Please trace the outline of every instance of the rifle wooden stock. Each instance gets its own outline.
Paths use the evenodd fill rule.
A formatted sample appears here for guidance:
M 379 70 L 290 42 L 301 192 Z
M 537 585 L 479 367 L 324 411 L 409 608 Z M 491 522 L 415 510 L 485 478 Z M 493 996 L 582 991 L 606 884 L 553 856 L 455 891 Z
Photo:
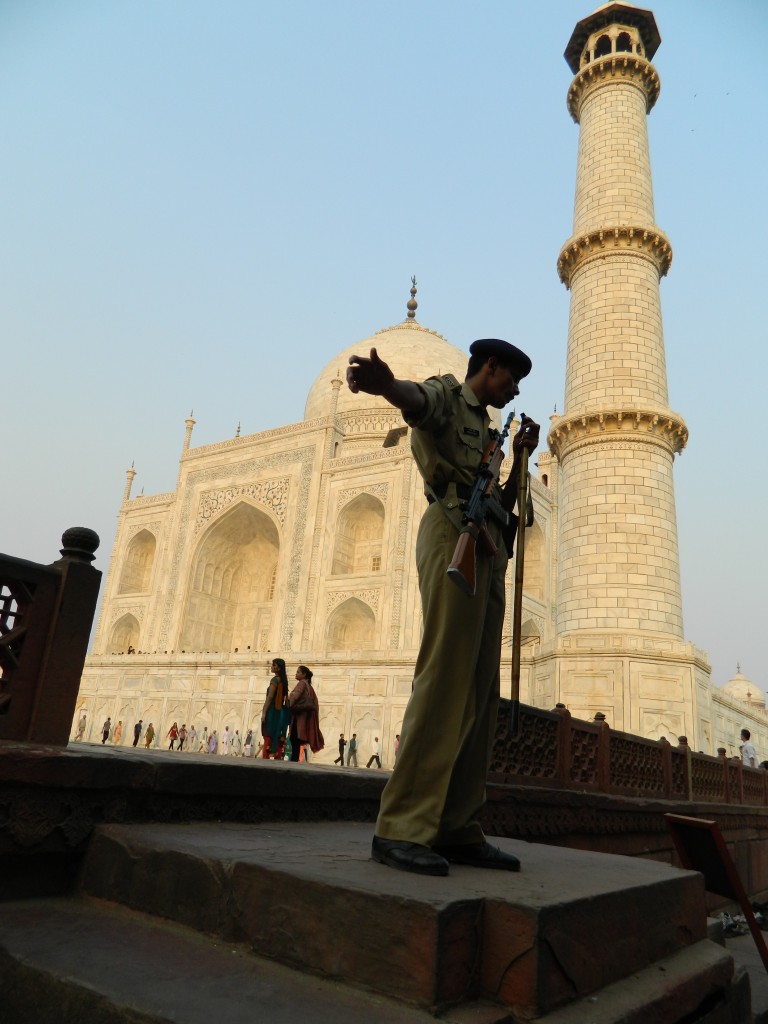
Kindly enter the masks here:
M 479 527 L 470 521 L 460 532 L 451 562 L 447 570 L 448 576 L 469 596 L 475 597 L 476 587 L 477 544 L 479 540 L 488 555 L 495 555 L 498 549 L 484 524 Z

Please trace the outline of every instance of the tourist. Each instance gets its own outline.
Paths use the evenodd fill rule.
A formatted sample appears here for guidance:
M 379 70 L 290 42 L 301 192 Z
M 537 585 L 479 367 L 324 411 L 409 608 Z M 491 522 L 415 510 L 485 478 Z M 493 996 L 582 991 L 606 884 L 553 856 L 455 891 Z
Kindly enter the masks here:
M 354 766 L 358 768 L 357 751 L 357 740 L 356 733 L 353 733 L 348 745 L 347 760 L 347 767 L 351 766 L 354 759 Z
M 174 745 L 179 736 L 177 722 L 174 721 L 167 734 L 167 738 L 170 738 L 169 750 L 174 750 Z
M 302 749 L 306 752 L 307 745 L 314 754 L 324 748 L 324 739 L 319 727 L 319 703 L 316 692 L 312 684 L 313 673 L 307 666 L 299 665 L 295 676 L 297 683 L 288 697 L 288 702 L 291 712 L 290 734 L 291 752 L 291 762 L 300 762 Z
M 379 738 L 377 735 L 374 742 L 373 752 L 366 766 L 369 769 L 375 760 L 379 769 L 382 767 L 380 754 L 381 750 Z
M 345 763 L 344 756 L 347 743 L 342 732 L 340 733 L 338 743 L 339 756 L 334 760 L 333 764 L 339 764 L 343 767 Z
M 284 756 L 286 736 L 290 719 L 290 713 L 287 702 L 288 694 L 288 683 L 285 662 L 282 658 L 275 658 L 271 663 L 272 677 L 268 686 L 266 696 L 261 715 L 261 729 L 264 740 L 263 758 L 268 759 L 272 757 L 277 760 L 282 760 Z
M 229 748 L 231 737 L 228 726 L 226 726 L 223 734 L 220 740 L 220 753 L 223 757 L 229 755 Z
M 740 748 L 741 756 L 743 766 L 756 768 L 758 764 L 758 757 L 756 749 L 751 740 L 751 734 L 749 729 L 743 728 L 740 733 L 742 742 Z
M 114 745 L 119 745 L 121 741 L 122 733 L 123 729 L 122 720 L 119 720 L 116 726 L 114 731 L 113 742 Z
M 150 722 L 146 729 L 145 738 L 145 748 L 149 749 L 155 737 L 155 730 L 152 723 Z
M 143 720 L 141 719 L 134 725 L 134 733 L 133 746 L 137 747 L 140 738 L 143 730 Z
M 110 735 L 111 729 L 111 718 L 108 716 L 102 727 L 102 745 L 105 744 Z
M 447 875 L 450 861 L 490 868 L 519 871 L 518 859 L 487 843 L 477 816 L 486 799 L 485 787 L 499 700 L 500 647 L 504 621 L 507 561 L 513 542 L 511 529 L 503 530 L 500 520 L 489 517 L 484 525 L 493 547 L 478 545 L 476 590 L 472 597 L 446 577 L 462 526 L 462 503 L 471 496 L 485 451 L 495 436 L 486 407 L 503 408 L 519 394 L 519 381 L 529 373 L 532 362 L 522 351 L 500 339 L 481 339 L 472 344 L 464 383 L 447 373 L 421 383 L 398 379 L 372 348 L 369 357 L 351 356 L 346 373 L 350 391 L 379 395 L 400 411 L 410 428 L 411 447 L 429 505 L 419 523 L 416 551 L 423 616 L 422 639 L 395 767 L 383 793 L 372 846 L 372 858 L 391 867 L 431 875 Z M 531 451 L 538 445 L 538 425 L 525 416 L 512 444 L 513 462 L 507 482 L 495 488 L 497 504 L 510 513 L 517 497 L 521 447 Z

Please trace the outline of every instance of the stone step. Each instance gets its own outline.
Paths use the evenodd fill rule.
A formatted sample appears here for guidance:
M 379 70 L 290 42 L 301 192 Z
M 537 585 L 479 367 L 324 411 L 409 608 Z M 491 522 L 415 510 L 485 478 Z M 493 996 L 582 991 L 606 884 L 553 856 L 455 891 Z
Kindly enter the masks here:
M 261 1020 L 276 1024 L 339 1024 L 344 1021 L 360 1021 L 366 1024 L 427 1024 L 434 1019 L 427 1013 L 335 982 L 300 973 L 252 954 L 243 947 L 202 936 L 189 929 L 114 905 L 85 899 L 53 898 L 1 904 L 0 924 L 0 1020 L 5 1024 L 205 1024 L 239 1024 Z M 494 1017 L 487 1017 L 476 1024 L 492 1024 Z
M 0 917 L 0 1021 L 16 1024 L 206 1024 L 240 1024 L 244 1021 L 270 1020 L 270 1024 L 295 1024 L 296 1020 L 327 1024 L 356 1019 L 371 1024 L 429 1024 L 436 1019 L 425 1010 L 405 1006 L 384 997 L 296 971 L 255 955 L 241 945 L 208 938 L 185 927 L 106 902 L 89 899 L 55 898 L 4 903 Z M 706 940 L 680 950 L 649 968 L 537 1020 L 545 1024 L 700 1024 L 746 1024 L 750 1021 L 748 977 L 729 987 L 732 962 L 721 946 Z M 439 1016 L 443 1024 L 513 1024 L 507 1009 L 483 1000 L 448 1009 Z
M 381 995 L 436 1012 L 450 1005 L 492 999 L 525 1019 L 541 1017 L 677 954 L 707 937 L 702 876 L 652 861 L 535 845 L 508 839 L 493 840 L 522 859 L 523 869 L 518 875 L 453 865 L 448 878 L 429 878 L 391 870 L 369 860 L 371 826 L 342 822 L 102 826 L 92 838 L 81 876 L 82 892 L 182 924 L 229 942 L 244 943 L 255 953 L 325 978 L 347 980 Z

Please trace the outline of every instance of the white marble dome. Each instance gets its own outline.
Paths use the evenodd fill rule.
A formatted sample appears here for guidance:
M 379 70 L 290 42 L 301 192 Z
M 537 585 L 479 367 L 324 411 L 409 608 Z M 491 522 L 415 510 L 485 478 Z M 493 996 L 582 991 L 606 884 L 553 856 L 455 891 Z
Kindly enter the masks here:
M 390 406 L 381 397 L 351 393 L 344 378 L 350 355 L 369 356 L 371 348 L 375 347 L 379 355 L 391 368 L 397 378 L 420 381 L 440 373 L 453 373 L 460 382 L 464 380 L 468 359 L 468 352 L 462 351 L 436 332 L 424 327 L 414 320 L 409 320 L 397 325 L 381 330 L 371 337 L 350 345 L 327 363 L 314 382 L 306 402 L 304 420 L 310 420 L 328 415 L 331 410 L 333 391 L 331 382 L 339 376 L 344 382 L 338 396 L 337 414 Z
M 729 680 L 722 688 L 722 692 L 732 698 L 743 702 L 751 706 L 765 708 L 766 696 L 759 686 L 752 682 L 738 670 L 736 675 Z

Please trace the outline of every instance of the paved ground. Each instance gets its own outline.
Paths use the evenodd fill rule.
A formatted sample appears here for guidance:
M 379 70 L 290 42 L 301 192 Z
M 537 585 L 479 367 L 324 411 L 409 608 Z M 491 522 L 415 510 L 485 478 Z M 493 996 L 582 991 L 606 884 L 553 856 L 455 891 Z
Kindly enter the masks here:
M 750 978 L 750 985 L 752 996 L 753 1024 L 768 1024 L 768 973 L 751 934 L 726 938 L 725 945 L 728 953 L 733 957 L 736 964 L 746 969 Z M 768 942 L 768 932 L 764 934 Z

